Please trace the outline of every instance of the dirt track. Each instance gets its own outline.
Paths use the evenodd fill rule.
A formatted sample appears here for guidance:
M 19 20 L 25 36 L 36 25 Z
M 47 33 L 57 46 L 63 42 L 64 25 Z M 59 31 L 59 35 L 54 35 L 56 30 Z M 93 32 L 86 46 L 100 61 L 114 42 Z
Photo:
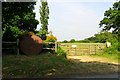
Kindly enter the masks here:
M 119 63 L 111 61 L 109 58 L 104 58 L 98 57 L 94 57 L 83 55 L 85 56 L 67 56 L 67 59 L 79 61 L 77 62 L 95 62 L 93 61 L 97 62 L 110 63 L 115 64 L 119 64 L 120 65 Z
M 95 57 L 83 55 L 84 56 L 67 56 L 67 59 L 72 60 L 76 62 L 96 62 L 107 63 L 110 64 L 108 63 L 113 64 L 120 66 L 120 63 L 118 62 L 114 62 L 112 61 L 108 58 L 99 57 Z M 103 74 L 99 75 L 95 74 L 97 75 L 86 76 L 82 76 L 78 74 L 72 75 L 69 76 L 69 75 L 66 77 L 75 78 L 118 78 L 120 75 L 120 73 L 119 75 L 116 71 L 116 73 L 106 74 L 101 75 Z M 119 68 L 117 67 L 113 67 L 118 71 Z

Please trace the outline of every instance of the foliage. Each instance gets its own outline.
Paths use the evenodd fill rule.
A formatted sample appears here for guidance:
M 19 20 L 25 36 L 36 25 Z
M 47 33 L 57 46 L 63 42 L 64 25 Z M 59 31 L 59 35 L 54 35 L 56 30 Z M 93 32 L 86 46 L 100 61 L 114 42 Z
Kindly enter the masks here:
M 70 42 L 75 42 L 75 39 L 71 39 Z
M 113 43 L 118 42 L 118 38 L 117 34 L 111 33 L 112 32 L 103 31 L 105 32 L 101 32 L 99 33 L 94 35 L 94 36 L 84 39 L 85 40 L 89 40 L 87 41 L 92 42 L 97 43 L 95 42 L 100 43 L 105 43 L 107 41 Z
M 8 29 L 8 27 L 14 27 L 14 29 L 16 28 L 17 29 L 22 32 L 23 31 L 35 31 L 36 27 L 39 22 L 35 19 L 35 13 L 33 12 L 34 8 L 34 5 L 37 3 L 33 2 L 23 2 L 25 3 L 17 2 L 3 2 L 2 5 L 2 25 L 3 35 L 8 36 L 10 36 L 9 33 L 7 33 L 5 32 L 9 32 L 7 31 L 4 31 Z M 15 34 L 15 35 L 13 34 L 13 37 L 11 35 L 11 38 L 15 39 L 13 38 L 15 38 L 14 36 L 16 35 L 20 35 L 19 34 Z M 14 33 L 11 31 L 15 31 L 14 30 L 11 30 L 9 31 L 10 33 Z M 8 34 L 9 35 L 4 35 L 7 34 Z
M 66 56 L 66 54 L 62 48 L 60 47 L 58 47 L 58 49 L 56 53 L 58 54 L 56 55 L 62 55 Z
M 35 19 L 35 13 L 33 12 L 34 8 L 34 5 L 37 3 L 33 2 L 23 2 L 25 3 L 17 2 L 3 2 L 2 5 L 2 9 L 3 15 L 2 13 L 3 18 L 2 16 L 3 26 L 3 28 L 7 26 L 5 25 L 10 26 L 10 25 L 13 26 L 15 25 L 21 29 L 25 30 L 36 29 L 36 27 L 39 22 L 36 20 Z
M 64 43 L 89 43 L 91 41 L 87 39 L 82 40 L 78 40 L 72 39 L 69 41 L 65 40 L 61 42 Z
M 4 41 L 16 41 L 18 37 L 22 34 L 23 30 L 22 32 L 18 27 L 14 26 L 15 27 L 10 26 L 10 27 L 3 28 L 6 29 L 3 31 L 5 31 L 3 36 L 2 39 Z
M 103 42 L 103 43 L 107 41 L 110 42 L 112 42 L 116 40 L 117 42 L 117 35 L 115 34 L 110 33 L 112 32 L 102 32 L 104 33 L 96 34 L 95 35 L 97 42 Z
M 53 35 L 52 34 L 49 36 L 47 36 L 46 41 L 49 42 L 53 42 L 57 41 L 57 38 Z
M 40 37 L 41 37 L 41 31 L 36 31 L 35 34 Z
M 69 41 L 65 40 L 64 39 L 63 43 L 67 43 Z
M 118 62 L 119 57 L 120 53 L 119 46 L 118 42 L 114 41 L 116 42 L 113 42 L 111 47 L 104 49 L 104 52 L 101 54 L 95 54 L 95 56 L 104 57 L 108 58 L 115 61 L 116 62 Z
M 103 30 L 109 31 L 107 30 L 113 29 L 113 31 L 112 32 L 117 34 L 118 38 L 118 41 L 120 41 L 120 36 L 119 38 L 120 34 L 120 1 L 114 3 L 112 8 L 108 8 L 110 9 L 108 10 L 104 13 L 104 16 L 103 20 L 100 21 L 100 27 L 104 27 Z M 120 52 L 120 42 L 118 42 L 118 49 Z M 112 39 L 111 37 L 110 39 Z
M 29 13 L 22 18 L 24 19 L 19 20 L 20 26 L 20 28 L 24 30 L 25 31 L 31 31 L 35 32 L 36 28 L 37 28 L 37 24 L 38 24 L 40 23 L 36 20 L 35 19 L 35 13 Z
M 102 27 L 104 27 L 103 30 L 107 30 L 107 31 L 111 29 L 113 29 L 113 32 L 118 34 L 119 32 L 120 34 L 120 1 L 114 3 L 112 8 L 108 8 L 110 9 L 108 10 L 104 13 L 104 17 L 103 20 L 100 21 L 100 27 L 104 26 Z
M 111 47 L 106 49 L 105 50 L 106 55 L 107 54 L 111 54 L 120 55 L 119 44 L 119 42 L 113 42 Z
M 40 35 L 41 33 L 41 38 L 44 40 L 46 40 L 46 36 L 48 33 L 48 25 L 49 13 L 49 9 L 47 1 L 45 1 L 41 0 L 40 13 L 40 15 L 41 25 L 42 23 L 40 31 L 41 32 Z
M 30 36 L 34 35 L 34 32 L 30 31 L 29 32 L 27 31 L 22 34 L 23 36 L 26 35 Z
M 95 38 L 94 36 L 95 40 L 95 42 L 103 42 L 103 43 L 107 41 L 110 42 L 111 42 L 112 46 L 109 48 L 105 49 L 105 52 L 103 53 L 108 54 L 115 54 L 115 55 L 119 53 L 119 44 L 118 35 L 114 33 L 108 32 L 104 31 L 106 32 L 102 32 L 98 34 L 95 34 Z
M 19 37 L 20 41 L 24 36 L 32 36 L 34 33 L 35 32 L 29 31 L 30 32 L 26 31 L 22 33 Z
M 89 43 L 91 41 L 87 39 L 85 39 L 83 40 L 78 41 L 76 42 L 83 43 Z
M 118 43 L 119 42 L 118 38 L 119 38 L 117 35 L 117 34 L 105 31 L 103 31 L 99 33 L 94 35 L 94 36 L 87 38 L 86 38 L 83 40 L 76 40 L 76 41 L 73 39 L 70 40 L 70 41 L 65 40 L 61 42 L 65 43 L 67 41 L 67 43 L 72 43 L 70 42 L 79 43 L 103 43 L 108 42 L 106 41 L 113 43 L 111 44 Z

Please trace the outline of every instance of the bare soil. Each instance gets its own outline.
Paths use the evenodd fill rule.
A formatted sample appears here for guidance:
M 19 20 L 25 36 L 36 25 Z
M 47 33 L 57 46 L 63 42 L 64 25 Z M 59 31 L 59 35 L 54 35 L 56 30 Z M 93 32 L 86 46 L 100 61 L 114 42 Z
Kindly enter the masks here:
M 81 62 L 98 62 L 109 63 L 116 64 L 120 65 L 120 63 L 112 61 L 111 59 L 107 58 L 100 57 L 96 57 L 84 55 L 80 56 L 67 56 L 67 59 L 76 61 Z

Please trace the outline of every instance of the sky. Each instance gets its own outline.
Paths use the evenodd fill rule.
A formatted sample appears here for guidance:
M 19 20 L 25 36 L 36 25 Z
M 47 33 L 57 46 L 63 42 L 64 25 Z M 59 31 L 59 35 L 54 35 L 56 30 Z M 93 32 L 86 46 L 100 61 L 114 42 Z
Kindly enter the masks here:
M 82 40 L 86 38 L 90 37 L 99 32 L 100 32 L 101 28 L 99 28 L 99 24 L 100 22 L 104 17 L 104 12 L 109 9 L 116 0 L 84 0 L 47 0 L 49 8 L 49 12 L 50 11 L 48 23 L 49 23 L 48 27 L 48 31 L 52 31 L 54 36 L 56 36 L 58 41 L 69 40 L 73 39 L 78 40 Z M 40 22 L 40 19 L 39 8 L 41 4 L 40 0 L 37 0 L 37 3 L 36 3 L 34 12 L 36 13 L 36 19 Z M 39 30 L 41 25 L 40 23 L 39 25 L 37 26 L 37 30 Z

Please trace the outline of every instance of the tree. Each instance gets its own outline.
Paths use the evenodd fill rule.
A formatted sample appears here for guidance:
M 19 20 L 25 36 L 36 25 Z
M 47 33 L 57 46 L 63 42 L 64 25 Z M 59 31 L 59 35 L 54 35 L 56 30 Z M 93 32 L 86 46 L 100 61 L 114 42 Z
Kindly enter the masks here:
M 21 2 L 3 2 L 2 5 L 2 24 L 3 36 L 3 40 L 9 40 L 17 38 L 20 33 L 23 31 L 35 31 L 36 28 L 39 23 L 35 18 L 35 13 L 33 12 L 34 6 L 36 3 L 34 2 L 23 2 L 25 3 Z M 11 36 L 11 39 L 7 39 L 8 36 Z M 14 34 L 8 34 L 10 33 L 16 33 Z M 6 30 L 10 29 L 9 30 L 9 31 Z M 20 31 L 21 31 L 21 32 L 17 32 Z
M 84 40 L 88 40 L 90 42 L 96 42 L 97 40 L 95 36 L 91 36 L 93 37 L 90 37 Z
M 48 25 L 49 13 L 49 9 L 47 1 L 43 0 L 45 1 L 41 0 L 40 13 L 41 27 L 40 31 L 41 33 L 41 38 L 44 40 L 46 40 L 46 36 L 48 33 Z
M 70 42 L 75 42 L 75 39 L 71 39 Z
M 100 43 L 104 43 L 108 41 L 109 42 L 113 43 L 117 43 L 118 42 L 118 38 L 117 34 L 111 33 L 112 32 L 103 31 L 105 32 L 101 32 L 99 33 L 94 35 L 94 36 L 87 38 L 82 41 L 86 42 L 84 41 L 89 42 L 90 42 L 97 43 L 95 42 Z
M 22 34 L 22 30 L 21 32 L 18 27 L 14 26 L 15 27 L 10 26 L 8 27 L 7 27 L 2 38 L 3 41 L 16 41 L 18 37 Z
M 99 27 L 104 27 L 103 30 L 109 31 L 107 30 L 113 29 L 113 33 L 116 33 L 120 35 L 120 1 L 114 3 L 112 8 L 109 8 L 109 10 L 105 11 L 103 20 L 101 20 L 99 25 L 101 26 Z
M 68 41 L 66 40 L 64 40 L 63 43 L 68 43 Z
M 100 21 L 100 27 L 103 27 L 101 26 L 105 27 L 102 29 L 108 31 L 108 30 L 113 29 L 113 31 L 112 32 L 117 34 L 118 38 L 119 42 L 120 41 L 120 37 L 119 38 L 120 34 L 120 1 L 119 1 L 114 3 L 112 8 L 108 8 L 110 9 L 108 10 L 104 13 L 104 17 L 105 16 L 103 20 Z M 119 43 L 118 41 L 119 47 L 118 51 L 119 50 L 120 52 L 120 42 Z M 104 25 L 105 26 L 103 26 L 103 25 Z
M 49 42 L 53 42 L 57 41 L 57 39 L 52 33 L 52 31 L 49 32 L 49 34 L 51 35 L 47 36 L 46 41 Z
M 117 36 L 117 35 L 110 32 L 105 32 L 107 31 L 103 32 L 102 32 L 98 34 L 95 34 L 96 42 L 98 42 L 103 43 L 107 41 L 113 43 L 117 42 L 118 37 Z

